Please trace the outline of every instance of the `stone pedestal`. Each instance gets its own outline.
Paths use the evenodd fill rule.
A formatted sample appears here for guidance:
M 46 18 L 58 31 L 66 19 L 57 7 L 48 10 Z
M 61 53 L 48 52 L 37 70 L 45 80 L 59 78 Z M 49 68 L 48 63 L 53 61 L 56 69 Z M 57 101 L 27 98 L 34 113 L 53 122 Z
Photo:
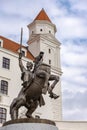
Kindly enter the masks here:
M 18 120 L 9 121 L 5 123 L 4 124 L 0 129 L 1 130 L 58 130 L 58 128 L 56 127 L 54 122 L 49 120 L 43 119 L 16 119 Z

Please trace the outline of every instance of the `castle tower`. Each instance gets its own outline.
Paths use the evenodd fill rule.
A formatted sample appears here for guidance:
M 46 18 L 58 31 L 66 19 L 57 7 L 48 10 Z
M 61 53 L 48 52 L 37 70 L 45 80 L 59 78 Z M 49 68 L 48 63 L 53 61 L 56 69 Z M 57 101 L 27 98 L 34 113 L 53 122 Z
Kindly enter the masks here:
M 55 34 L 57 30 L 55 25 L 52 23 L 50 19 L 46 13 L 44 9 L 43 8 L 40 12 L 33 21 L 33 22 L 28 25 L 29 33 L 29 38 L 28 43 L 29 51 L 35 56 L 37 56 L 41 50 L 42 51 L 46 54 L 44 54 L 44 58 L 43 60 L 46 64 L 50 64 L 52 69 L 51 70 L 52 74 L 58 75 L 60 77 L 62 73 L 61 71 L 60 56 L 60 42 L 56 39 Z M 51 119 L 55 121 L 63 120 L 62 119 L 62 103 L 61 86 L 61 79 L 58 84 L 56 86 L 54 90 L 55 93 L 61 96 L 58 99 L 54 100 L 55 99 L 50 99 L 49 96 L 44 96 L 45 99 L 46 97 L 46 103 L 45 107 L 41 107 L 41 111 L 43 111 L 43 113 L 40 112 L 40 108 L 38 108 L 37 112 L 34 114 L 40 115 L 40 117 Z

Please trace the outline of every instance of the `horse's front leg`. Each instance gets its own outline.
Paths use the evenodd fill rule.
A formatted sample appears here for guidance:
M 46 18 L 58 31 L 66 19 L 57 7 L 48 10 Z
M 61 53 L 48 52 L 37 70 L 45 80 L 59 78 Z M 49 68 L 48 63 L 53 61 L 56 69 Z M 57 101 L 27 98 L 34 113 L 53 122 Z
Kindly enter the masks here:
M 57 83 L 58 83 L 59 79 L 59 76 L 53 75 L 51 75 L 49 79 L 49 81 L 55 80 L 54 81 L 51 85 L 51 87 L 49 84 L 48 91 L 49 95 L 50 93 L 50 97 L 55 99 L 59 97 L 59 96 L 53 93 L 52 91 Z
M 54 75 L 50 75 L 49 81 L 55 80 L 54 81 L 51 85 L 50 87 L 49 85 L 49 91 L 52 91 L 59 80 L 59 76 Z

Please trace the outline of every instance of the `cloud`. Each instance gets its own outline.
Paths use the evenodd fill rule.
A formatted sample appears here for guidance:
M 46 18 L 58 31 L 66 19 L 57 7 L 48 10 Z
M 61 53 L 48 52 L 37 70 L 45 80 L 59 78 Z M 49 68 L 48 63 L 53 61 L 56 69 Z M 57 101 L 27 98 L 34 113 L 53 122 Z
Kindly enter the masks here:
M 63 107 L 64 119 L 67 120 L 87 120 L 87 117 L 84 115 L 87 114 L 87 105 L 85 101 L 87 100 L 87 67 L 87 50 L 86 52 L 87 44 L 87 40 L 85 39 L 76 39 L 72 40 L 72 39 L 70 40 L 65 40 L 65 43 L 63 43 L 61 51 L 62 65 L 63 76 L 62 77 L 62 82 L 63 100 Z
M 87 34 L 86 36 L 87 32 L 87 24 L 85 20 L 77 16 L 64 16 L 58 19 L 58 17 L 55 22 L 57 26 L 57 29 L 58 27 L 60 32 L 58 34 L 61 38 L 62 39 L 67 39 L 71 38 L 69 39 L 80 38 L 86 38 Z M 58 24 L 57 22 L 58 20 Z
M 64 113 L 66 113 L 64 119 L 69 120 L 74 120 L 72 119 L 78 120 L 82 120 L 84 118 L 85 121 L 87 119 L 85 114 L 87 114 L 87 110 L 86 112 L 87 108 L 87 105 L 85 101 L 87 100 L 87 91 L 82 92 L 78 92 L 74 93 L 70 91 L 66 90 L 64 92 L 65 94 L 63 102 L 65 107 L 64 108 Z
M 83 1 L 76 0 L 78 1 L 74 0 L 69 0 L 70 4 L 71 2 L 72 8 L 73 10 L 77 10 L 81 12 L 83 11 L 87 11 L 87 6 L 86 8 L 87 2 L 87 0 L 81 0 Z
M 78 38 L 79 43 L 76 42 L 78 41 L 74 41 L 70 40 L 69 41 L 65 41 L 65 43 L 63 43 L 62 48 L 62 54 L 60 54 L 64 57 L 62 59 L 62 63 L 67 64 L 67 66 L 71 65 L 73 68 L 74 66 L 77 67 L 75 66 L 80 67 L 84 65 L 85 68 L 87 63 L 87 59 L 86 56 L 87 58 L 87 53 L 86 49 L 87 47 L 87 43 L 86 45 L 87 39 L 85 43 L 85 41 L 81 42 L 80 42 Z
M 72 89 L 74 91 L 76 88 L 78 92 L 78 90 L 79 86 L 80 88 L 84 88 L 86 87 L 87 89 L 87 82 L 86 84 L 87 74 L 87 57 L 86 59 L 87 55 L 87 50 L 86 52 L 87 44 L 84 42 L 83 41 L 81 45 L 81 43 L 76 44 L 72 42 L 72 39 L 70 43 L 70 41 L 66 41 L 65 45 L 64 43 L 61 50 L 62 54 L 61 55 L 62 68 L 63 74 L 62 78 L 63 80 L 63 86 L 66 86 L 63 88 L 68 88 L 66 87 L 70 86 L 69 89 Z

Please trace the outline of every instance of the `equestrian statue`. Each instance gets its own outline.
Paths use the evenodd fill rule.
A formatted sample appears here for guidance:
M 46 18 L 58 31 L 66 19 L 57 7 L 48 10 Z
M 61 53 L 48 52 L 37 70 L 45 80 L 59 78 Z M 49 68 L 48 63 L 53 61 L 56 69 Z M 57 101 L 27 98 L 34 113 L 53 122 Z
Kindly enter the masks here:
M 40 52 L 38 56 L 37 56 L 33 62 L 34 63 L 30 62 L 27 62 L 26 66 L 25 68 L 22 62 L 22 54 L 20 51 L 19 56 L 19 66 L 22 73 L 21 74 L 21 80 L 23 81 L 21 90 L 20 91 L 17 97 L 14 99 L 13 100 L 10 106 L 10 112 L 11 118 L 12 120 L 17 119 L 18 119 L 18 111 L 21 106 L 23 106 L 27 108 L 27 110 L 26 114 L 27 118 L 32 118 L 32 114 L 36 109 L 38 106 L 39 104 L 40 108 L 42 105 L 45 105 L 45 102 L 42 94 L 46 95 L 47 91 L 48 93 L 50 98 L 52 98 L 56 99 L 60 96 L 53 93 L 53 90 L 55 86 L 59 80 L 59 76 L 55 75 L 52 75 L 51 72 L 51 66 L 47 64 L 43 63 L 43 60 L 44 52 Z M 53 81 L 51 85 L 50 82 L 50 81 Z

